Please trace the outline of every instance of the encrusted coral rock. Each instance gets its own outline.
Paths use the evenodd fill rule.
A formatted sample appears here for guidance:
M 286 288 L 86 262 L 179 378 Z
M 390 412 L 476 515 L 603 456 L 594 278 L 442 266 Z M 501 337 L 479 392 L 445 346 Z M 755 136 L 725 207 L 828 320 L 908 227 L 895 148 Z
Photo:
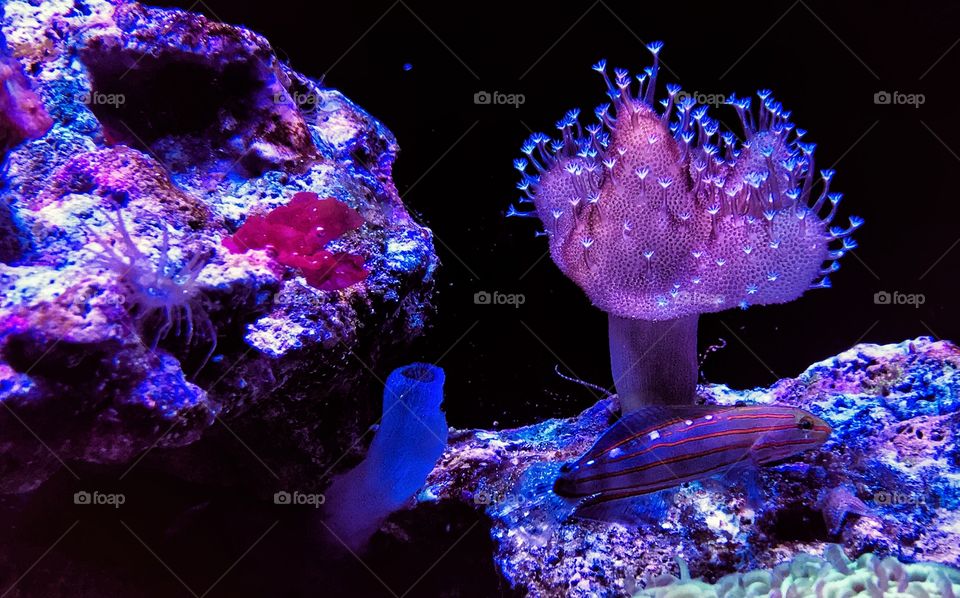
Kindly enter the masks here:
M 953 471 L 960 457 L 960 441 L 954 431 L 960 428 L 960 349 L 948 342 L 922 338 L 893 345 L 862 344 L 813 366 L 794 379 L 783 379 L 770 388 L 738 391 L 717 384 L 700 387 L 701 400 L 713 404 L 772 403 L 798 406 L 829 422 L 834 434 L 820 449 L 759 470 L 758 493 L 747 484 L 690 483 L 678 489 L 675 501 L 659 524 L 630 526 L 571 518 L 572 504 L 550 491 L 562 464 L 582 455 L 610 423 L 616 404 L 605 399 L 575 418 L 547 421 L 520 429 L 498 431 L 476 430 L 452 432 L 449 448 L 430 477 L 425 495 L 472 505 L 492 520 L 497 564 L 505 579 L 531 596 L 627 596 L 646 580 L 667 572 L 677 555 L 685 559 L 694 575 L 714 579 L 728 573 L 773 565 L 800 553 L 820 554 L 828 543 L 842 541 L 847 553 L 855 557 L 869 551 L 882 558 L 893 553 L 903 559 L 960 565 L 960 486 Z M 870 508 L 875 517 L 847 517 L 835 534 L 824 523 L 819 497 L 823 491 L 848 486 L 850 495 Z
M 0 158 L 3 158 L 8 150 L 25 140 L 41 136 L 51 127 L 52 122 L 40 99 L 32 90 L 19 62 L 11 54 L 4 36 L 0 32 Z
M 437 261 L 430 231 L 414 222 L 400 201 L 390 177 L 397 146 L 390 132 L 340 93 L 282 65 L 263 38 L 243 28 L 210 21 L 197 14 L 108 0 L 31 2 L 6 1 L 1 30 L 54 123 L 46 136 L 14 146 L 7 157 L 8 183 L 0 193 L 7 219 L 0 218 L 0 379 L 1 493 L 33 490 L 64 463 L 125 464 L 161 468 L 209 482 L 245 486 L 269 496 L 282 484 L 306 490 L 323 486 L 332 465 L 350 466 L 351 458 L 341 459 L 379 415 L 379 391 L 367 367 L 378 368 L 424 329 Z M 326 197 L 364 223 L 329 241 L 327 251 L 365 258 L 366 278 L 343 290 L 320 290 L 297 271 L 284 276 L 266 252 L 231 253 L 221 242 L 237 232 L 249 215 L 270 213 L 302 191 Z M 301 108 L 289 99 L 307 94 L 317 101 Z
M 124 143 L 153 151 L 176 168 L 189 168 L 215 161 L 238 164 L 257 174 L 269 168 L 302 168 L 306 162 L 320 158 L 303 115 L 288 92 L 289 79 L 266 39 L 248 30 L 211 21 L 199 14 L 148 8 L 135 3 L 123 3 L 115 10 L 112 26 L 94 28 L 84 39 L 79 55 L 90 76 L 89 107 L 103 124 L 110 143 Z

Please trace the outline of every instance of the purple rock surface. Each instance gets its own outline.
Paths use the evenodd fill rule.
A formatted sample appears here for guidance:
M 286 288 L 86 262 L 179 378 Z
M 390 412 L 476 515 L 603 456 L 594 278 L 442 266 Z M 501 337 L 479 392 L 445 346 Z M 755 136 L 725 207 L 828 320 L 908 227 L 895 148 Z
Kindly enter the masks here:
M 66 1 L 5 3 L 2 24 L 10 61 L 16 61 L 54 124 L 46 133 L 13 147 L 7 158 L 9 184 L 0 193 L 0 288 L 0 437 L 0 493 L 31 492 L 60 467 L 74 463 L 126 467 L 141 461 L 185 477 L 249 488 L 263 496 L 292 483 L 305 491 L 325 485 L 336 463 L 342 469 L 361 435 L 379 417 L 379 386 L 372 372 L 392 366 L 408 343 L 422 332 L 430 312 L 436 262 L 431 231 L 413 221 L 401 202 L 390 175 L 398 147 L 391 133 L 344 95 L 280 63 L 267 40 L 245 28 L 214 22 L 191 12 L 145 7 L 133 2 L 94 0 L 79 5 Z M 320 292 L 272 261 L 266 250 L 231 255 L 220 243 L 251 214 L 263 214 L 286 202 L 300 190 L 339 200 L 360 213 L 364 226 L 332 242 L 331 249 L 363 255 L 370 274 L 366 280 L 343 290 Z M 162 318 L 137 315 L 132 305 L 156 289 L 104 264 L 103 254 L 111 251 L 143 254 L 140 266 L 160 268 L 163 281 L 173 286 L 186 270 L 197 275 L 183 290 L 191 309 L 179 303 L 169 331 Z
M 955 472 L 960 458 L 960 443 L 955 432 L 960 428 L 960 349 L 951 343 L 924 337 L 894 345 L 863 344 L 811 366 L 796 378 L 781 380 L 769 388 L 738 391 L 719 384 L 699 387 L 699 397 L 705 404 L 786 404 L 806 409 L 827 421 L 835 430 L 823 448 L 759 470 L 759 497 L 752 497 L 742 483 L 725 486 L 708 482 L 684 484 L 660 525 L 631 526 L 569 518 L 571 507 L 550 490 L 560 466 L 584 453 L 611 422 L 618 405 L 606 398 L 575 418 L 550 420 L 523 428 L 499 431 L 468 430 L 451 433 L 449 448 L 429 478 L 421 500 L 457 501 L 470 505 L 490 518 L 498 568 L 513 587 L 526 589 L 529 596 L 627 596 L 653 576 L 676 571 L 674 557 L 681 556 L 689 563 L 691 574 L 714 579 L 726 573 L 771 566 L 802 552 L 819 554 L 828 543 L 840 542 L 851 557 L 870 552 L 952 565 L 960 565 L 960 483 Z M 852 507 L 838 534 L 831 534 L 823 519 L 821 495 L 843 486 L 875 512 L 876 517 L 858 517 Z

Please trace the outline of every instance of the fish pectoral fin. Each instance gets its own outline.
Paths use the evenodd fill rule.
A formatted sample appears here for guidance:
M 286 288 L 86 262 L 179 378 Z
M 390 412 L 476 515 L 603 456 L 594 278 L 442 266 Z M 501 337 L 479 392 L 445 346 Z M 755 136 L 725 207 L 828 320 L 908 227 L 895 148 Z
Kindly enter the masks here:
M 755 511 L 759 510 L 762 505 L 762 496 L 760 482 L 760 470 L 758 466 L 750 460 L 736 465 L 730 469 L 724 474 L 724 478 L 732 485 L 737 485 L 743 489 L 744 494 L 747 506 Z
M 747 506 L 756 511 L 762 506 L 762 494 L 760 490 L 759 475 L 759 469 L 748 459 L 732 466 L 725 470 L 705 479 L 699 480 L 700 485 L 707 490 L 719 494 L 726 494 L 732 489 L 742 489 Z
M 653 525 L 663 520 L 673 503 L 676 492 L 671 489 L 645 494 L 631 494 L 627 493 L 609 494 L 599 493 L 582 499 L 575 507 L 573 515 L 580 518 L 611 523 L 618 523 L 629 526 Z

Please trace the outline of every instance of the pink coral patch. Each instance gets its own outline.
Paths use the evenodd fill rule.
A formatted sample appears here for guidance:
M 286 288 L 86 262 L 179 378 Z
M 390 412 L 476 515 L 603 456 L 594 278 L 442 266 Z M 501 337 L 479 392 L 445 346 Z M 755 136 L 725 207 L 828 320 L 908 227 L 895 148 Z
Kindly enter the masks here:
M 300 192 L 295 194 L 288 204 L 276 208 L 265 216 L 251 215 L 234 235 L 223 240 L 223 245 L 233 253 L 241 253 L 251 249 L 266 249 L 272 252 L 274 259 L 280 264 L 298 269 L 310 285 L 321 290 L 338 290 L 364 280 L 368 274 L 361 256 L 344 252 L 334 253 L 324 249 L 328 243 L 345 233 L 359 228 L 364 221 L 355 210 L 332 198 L 321 200 L 313 192 Z

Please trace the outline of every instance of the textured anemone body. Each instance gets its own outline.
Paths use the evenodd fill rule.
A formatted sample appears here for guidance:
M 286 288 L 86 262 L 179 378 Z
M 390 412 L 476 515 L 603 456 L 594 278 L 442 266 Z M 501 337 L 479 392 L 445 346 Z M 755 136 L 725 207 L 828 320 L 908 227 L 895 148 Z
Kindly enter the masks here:
M 520 185 L 537 209 L 524 213 L 511 208 L 510 215 L 536 215 L 543 223 L 554 262 L 603 310 L 621 317 L 661 320 L 755 304 L 783 303 L 800 296 L 806 289 L 829 286 L 828 274 L 838 269 L 836 260 L 855 245 L 849 236 L 862 222 L 855 217 L 846 231 L 829 226 L 841 197 L 828 189 L 834 171 L 822 170 L 823 188 L 814 194 L 814 146 L 803 141 L 804 132 L 789 122 L 789 113 L 765 91 L 758 92 L 762 105 L 755 115 L 748 99 L 731 99 L 744 128 L 742 141 L 707 114 L 707 110 L 671 85 L 659 111 L 653 107 L 659 44 L 651 44 L 655 64 L 634 82 L 619 68 L 611 81 L 602 62 L 594 67 L 604 76 L 612 102 L 595 110 L 600 123 L 581 127 L 576 110 L 569 112 L 557 125 L 561 132 L 559 141 L 537 133 L 522 148 L 527 157 L 514 162 L 523 177 Z M 527 174 L 530 165 L 539 172 Z

